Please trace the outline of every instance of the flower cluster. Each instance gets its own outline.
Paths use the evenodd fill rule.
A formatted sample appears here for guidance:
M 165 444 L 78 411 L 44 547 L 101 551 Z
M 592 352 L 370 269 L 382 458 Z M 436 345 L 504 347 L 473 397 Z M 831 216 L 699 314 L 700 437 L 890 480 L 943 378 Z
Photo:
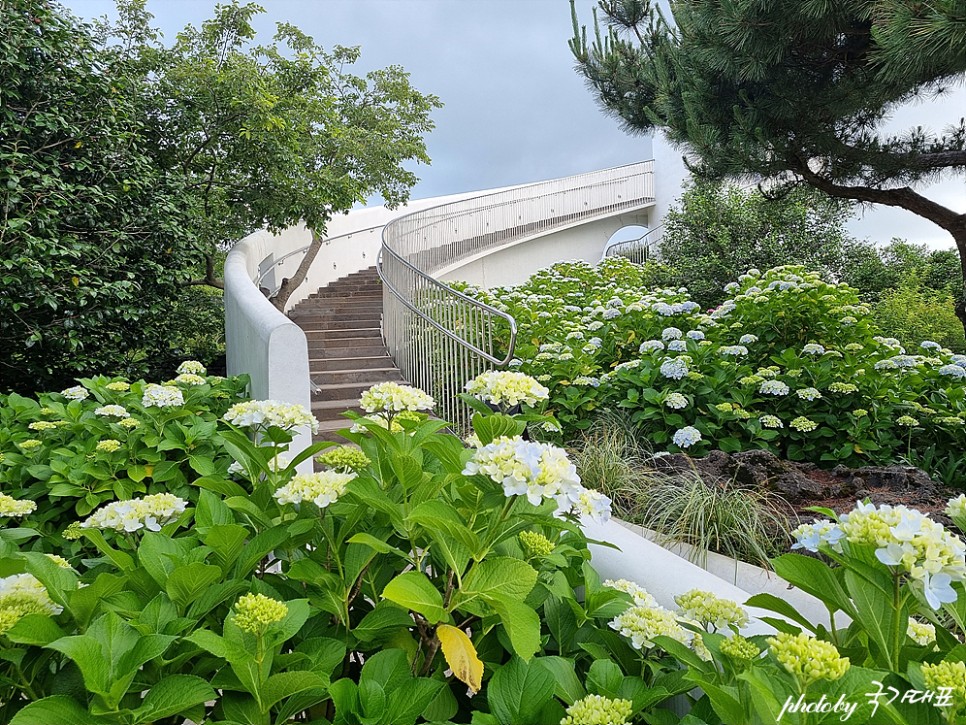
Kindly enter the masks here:
M 128 411 L 121 405 L 112 404 L 99 407 L 95 409 L 94 414 L 98 416 L 125 418 L 129 417 Z
M 88 398 L 90 394 L 86 388 L 78 385 L 79 386 L 74 386 L 61 391 L 61 395 L 70 400 L 84 400 Z
M 28 500 L 18 500 L 6 494 L 0 493 L 0 517 L 22 517 L 27 515 L 36 510 L 37 505 L 34 501 Z
M 164 385 L 152 384 L 148 384 L 143 391 L 142 404 L 145 407 L 156 407 L 160 408 L 182 406 L 184 402 L 182 391 L 178 387 Z
M 833 644 L 816 638 L 804 632 L 794 635 L 784 632 L 767 639 L 771 654 L 796 680 L 802 689 L 819 680 L 834 681 L 844 676 L 850 665 L 849 659 L 841 657 Z
M 114 392 L 127 392 L 130 388 L 130 384 L 125 381 L 115 381 L 105 385 L 105 388 Z
M 553 551 L 555 547 L 554 543 L 540 533 L 526 530 L 521 532 L 518 536 L 521 545 L 529 558 L 536 558 L 549 556 Z
M 175 378 L 174 382 L 185 385 L 203 385 L 207 383 L 207 380 L 203 377 L 199 375 L 190 373 L 182 373 Z
M 231 619 L 238 628 L 253 635 L 260 635 L 265 633 L 270 626 L 284 620 L 288 614 L 288 608 L 285 603 L 261 594 L 250 593 L 240 597 L 235 604 Z
M 299 504 L 305 501 L 309 501 L 321 509 L 335 502 L 345 491 L 347 484 L 356 477 L 356 473 L 342 473 L 335 471 L 324 471 L 308 474 L 297 474 L 285 485 L 276 490 L 274 494 L 275 499 L 281 504 Z
M 740 665 L 745 665 L 758 657 L 761 653 L 761 649 L 753 642 L 739 635 L 726 638 L 720 643 L 720 651 L 724 655 Z
M 186 360 L 180 364 L 176 370 L 176 373 L 180 375 L 193 375 L 202 376 L 207 373 L 205 366 L 200 362 L 193 360 Z
M 80 528 L 110 529 L 122 532 L 134 532 L 143 528 L 152 531 L 159 531 L 163 525 L 180 516 L 187 508 L 187 501 L 169 493 L 147 495 L 141 498 L 109 503 L 96 510 L 93 514 L 80 524 Z
M 345 472 L 358 471 L 364 469 L 371 464 L 371 460 L 360 449 L 353 446 L 341 445 L 327 450 L 314 458 L 317 462 L 327 467 Z
M 907 627 L 907 634 L 917 645 L 924 646 L 928 646 L 936 642 L 936 630 L 933 624 L 910 618 Z
M 633 707 L 631 701 L 624 699 L 611 699 L 600 695 L 590 694 L 576 701 L 566 709 L 566 717 L 561 720 L 560 725 L 626 725 L 633 711 Z
M 630 595 L 636 606 L 649 607 L 658 607 L 658 604 L 654 597 L 642 587 L 635 583 L 625 579 L 620 579 L 616 580 L 604 580 L 603 585 L 607 587 L 612 588 Z
M 96 444 L 95 449 L 97 452 L 104 453 L 111 453 L 115 452 L 121 448 L 121 442 L 115 439 L 104 439 Z
M 466 391 L 472 395 L 486 402 L 496 406 L 514 407 L 522 403 L 532 407 L 548 398 L 549 390 L 531 377 L 523 373 L 506 371 L 489 371 L 481 374 L 466 384 Z
M 966 544 L 939 524 L 917 510 L 902 506 L 876 505 L 859 503 L 854 511 L 840 517 L 839 525 L 847 542 L 875 546 L 875 557 L 885 565 L 907 573 L 914 579 L 921 582 L 926 600 L 932 608 L 938 609 L 942 603 L 956 601 L 957 595 L 950 583 L 966 580 Z
M 945 661 L 935 664 L 923 663 L 922 672 L 926 688 L 935 692 L 948 693 L 952 703 L 952 712 L 958 712 L 966 708 L 966 664 L 962 661 L 955 662 L 951 661 Z M 958 722 L 949 717 L 949 722 Z
M 32 574 L 22 573 L 0 578 L 0 635 L 4 634 L 22 618 L 29 614 L 36 614 L 57 615 L 64 609 L 52 601 L 46 589 Z
M 678 641 L 685 645 L 690 644 L 693 635 L 679 623 L 675 613 L 662 607 L 644 606 L 632 606 L 612 620 L 609 626 L 631 641 L 631 645 L 636 649 L 648 649 L 655 646 L 653 638 L 659 636 L 664 636 Z
M 698 623 L 703 627 L 715 631 L 727 628 L 740 629 L 748 624 L 749 620 L 746 610 L 734 601 L 717 597 L 713 593 L 695 589 L 674 597 L 676 603 L 685 617 Z
M 676 431 L 672 437 L 672 442 L 681 449 L 688 448 L 702 440 L 702 436 L 699 430 L 691 426 L 687 426 Z
M 238 403 L 230 407 L 223 417 L 225 421 L 233 425 L 256 429 L 274 427 L 290 430 L 308 425 L 314 434 L 318 429 L 318 421 L 309 410 L 299 404 L 290 404 L 272 400 L 251 400 Z
M 417 388 L 393 382 L 386 382 L 374 385 L 362 393 L 360 404 L 367 413 L 396 413 L 402 411 L 421 411 L 430 410 L 434 407 L 435 402 L 432 397 Z

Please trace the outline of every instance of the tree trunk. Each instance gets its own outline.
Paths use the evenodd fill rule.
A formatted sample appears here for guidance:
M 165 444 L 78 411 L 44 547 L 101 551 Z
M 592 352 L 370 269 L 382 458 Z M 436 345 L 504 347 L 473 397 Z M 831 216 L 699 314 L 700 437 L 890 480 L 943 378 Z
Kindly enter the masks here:
M 806 163 L 795 163 L 793 168 L 806 182 L 832 196 L 903 208 L 934 223 L 945 230 L 952 236 L 958 251 L 963 275 L 963 286 L 954 302 L 955 312 L 966 332 L 966 214 L 962 214 L 941 205 L 921 195 L 907 187 L 892 189 L 878 189 L 867 187 L 839 185 L 811 170 Z
M 285 306 L 293 293 L 304 281 L 310 268 L 321 248 L 324 239 L 316 233 L 316 229 L 311 229 L 312 239 L 307 251 L 293 277 L 284 279 L 277 294 L 271 300 L 275 307 L 281 311 L 285 312 Z

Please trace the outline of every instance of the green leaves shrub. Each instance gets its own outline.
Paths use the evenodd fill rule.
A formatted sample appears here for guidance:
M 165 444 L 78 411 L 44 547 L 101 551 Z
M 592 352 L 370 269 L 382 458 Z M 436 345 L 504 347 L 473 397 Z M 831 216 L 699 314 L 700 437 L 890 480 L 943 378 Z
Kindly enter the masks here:
M 701 454 L 714 447 L 729 451 L 763 448 L 790 459 L 828 466 L 895 463 L 903 459 L 932 460 L 923 454 L 933 447 L 954 453 L 966 445 L 965 359 L 933 340 L 907 353 L 898 340 L 880 336 L 869 308 L 848 285 L 829 283 L 799 267 L 780 267 L 763 273 L 753 269 L 726 287 L 727 300 L 708 314 L 701 313 L 683 289 L 642 290 L 635 286 L 641 271 L 627 260 L 607 259 L 596 268 L 584 263 L 562 263 L 543 270 L 519 287 L 486 291 L 469 287 L 469 293 L 512 314 L 518 320 L 517 359 L 510 365 L 533 376 L 551 390 L 548 410 L 562 423 L 565 437 L 590 426 L 596 412 L 609 408 L 626 410 L 644 438 L 661 448 Z M 936 469 L 951 472 L 946 483 L 961 483 L 954 468 Z
M 323 457 L 336 467 L 308 474 L 296 467 L 335 444 L 320 442 L 288 460 L 293 425 L 305 422 L 299 410 L 268 401 L 237 404 L 245 380 L 213 378 L 193 365 L 163 389 L 101 376 L 35 400 L 13 395 L 2 398 L 0 487 L 15 501 L 37 501 L 36 512 L 0 507 L 8 525 L 0 532 L 0 719 L 15 725 L 66 723 L 178 725 L 182 722 L 261 725 L 299 720 L 320 723 L 444 722 L 557 723 L 581 696 L 620 691 L 638 716 L 689 685 L 642 660 L 606 623 L 626 601 L 621 593 L 604 587 L 589 563 L 588 547 L 573 514 L 563 513 L 582 501 L 557 502 L 549 493 L 570 469 L 564 451 L 517 437 L 537 414 L 507 415 L 482 406 L 473 421 L 479 448 L 471 449 L 425 413 L 398 414 L 377 394 L 365 397 L 371 412 L 342 433 L 362 454 Z M 489 444 L 542 452 L 540 495 L 526 473 L 527 494 L 511 493 L 492 470 L 467 466 Z M 453 630 L 460 632 L 463 667 L 454 667 Z M 106 439 L 118 441 L 115 450 L 97 450 Z M 588 491 L 588 507 L 604 510 Z

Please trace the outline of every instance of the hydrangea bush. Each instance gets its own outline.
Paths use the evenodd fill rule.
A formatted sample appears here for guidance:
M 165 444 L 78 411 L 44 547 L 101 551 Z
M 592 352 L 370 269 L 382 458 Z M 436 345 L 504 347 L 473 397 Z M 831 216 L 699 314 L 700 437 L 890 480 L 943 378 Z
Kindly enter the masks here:
M 296 427 L 312 424 L 307 411 L 272 401 L 238 400 L 244 381 L 211 379 L 149 385 L 106 378 L 82 381 L 69 395 L 47 394 L 34 401 L 13 396 L 3 401 L 0 531 L 0 721 L 20 725 L 82 722 L 94 725 L 273 723 L 445 722 L 508 723 L 582 722 L 600 711 L 638 720 L 690 685 L 676 672 L 653 670 L 608 625 L 625 603 L 620 592 L 602 585 L 592 568 L 578 516 L 607 520 L 611 508 L 606 497 L 583 486 L 564 449 L 522 438 L 531 413 L 508 415 L 483 406 L 472 420 L 478 448 L 469 448 L 429 414 L 431 398 L 408 386 L 377 387 L 362 396 L 367 416 L 348 415 L 344 446 L 320 442 L 294 457 L 287 449 Z M 109 436 L 120 445 L 109 453 L 96 450 Z M 296 470 L 311 457 L 319 466 L 313 473 Z M 531 394 L 540 388 L 533 380 L 520 383 Z M 204 375 L 187 367 L 178 375 Z
M 926 465 L 966 448 L 966 358 L 927 340 L 915 350 L 904 350 L 897 340 L 878 335 L 867 308 L 847 284 L 831 284 L 799 267 L 781 267 L 766 271 L 752 270 L 727 287 L 728 297 L 719 308 L 704 312 L 688 301 L 686 289 L 645 291 L 636 285 L 641 269 L 625 259 L 609 258 L 596 267 L 580 262 L 561 263 L 541 271 L 520 287 L 485 290 L 468 287 L 464 291 L 515 316 L 520 326 L 513 369 L 533 376 L 549 390 L 548 410 L 562 425 L 566 436 L 591 425 L 595 411 L 609 407 L 627 410 L 645 438 L 659 447 L 702 455 L 714 446 L 727 451 L 763 448 L 790 459 L 831 466 L 894 463 L 903 458 Z M 960 480 L 963 472 L 947 461 L 932 467 L 952 484 Z

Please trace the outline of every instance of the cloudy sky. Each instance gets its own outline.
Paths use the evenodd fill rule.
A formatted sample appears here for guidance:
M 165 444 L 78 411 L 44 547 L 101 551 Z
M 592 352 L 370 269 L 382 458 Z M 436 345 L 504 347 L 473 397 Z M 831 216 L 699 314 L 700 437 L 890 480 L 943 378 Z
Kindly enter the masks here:
M 359 45 L 363 50 L 357 73 L 392 64 L 403 65 L 417 90 L 438 95 L 446 106 L 433 115 L 437 126 L 427 140 L 432 165 L 415 168 L 421 180 L 411 195 L 418 198 L 510 185 L 610 167 L 651 158 L 650 139 L 626 134 L 613 119 L 603 114 L 574 68 L 567 42 L 573 33 L 568 0 L 260 0 L 267 12 L 255 19 L 260 40 L 269 38 L 277 21 L 290 21 L 324 45 Z M 853 224 L 854 234 L 882 242 L 896 236 L 937 246 L 951 246 L 951 239 L 943 230 L 907 212 L 878 207 Z M 168 42 L 187 24 L 198 24 L 211 15 L 216 0 L 148 0 L 148 8 Z M 966 114 L 966 91 L 960 86 L 952 97 L 907 109 L 895 119 L 897 124 L 932 126 L 936 130 Z M 935 200 L 966 212 L 966 187 L 960 177 L 925 190 Z M 61 0 L 76 14 L 87 19 L 113 13 L 113 0 Z M 581 22 L 590 23 L 594 0 L 576 0 Z

